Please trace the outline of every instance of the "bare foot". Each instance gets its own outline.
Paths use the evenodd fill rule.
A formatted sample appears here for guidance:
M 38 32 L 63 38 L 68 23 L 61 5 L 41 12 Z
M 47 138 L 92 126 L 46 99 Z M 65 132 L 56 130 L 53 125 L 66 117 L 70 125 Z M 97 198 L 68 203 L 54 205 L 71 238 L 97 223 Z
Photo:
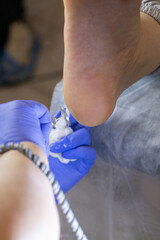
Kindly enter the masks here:
M 125 74 L 134 63 L 136 50 L 139 41 L 140 23 L 140 6 L 141 0 L 114 0 L 64 0 L 65 12 L 65 26 L 64 30 L 65 38 L 65 50 L 64 73 L 64 94 L 66 103 L 70 111 L 77 120 L 84 125 L 93 126 L 99 125 L 106 120 L 110 116 L 114 109 L 117 99 L 124 89 L 128 87 L 131 84 Z

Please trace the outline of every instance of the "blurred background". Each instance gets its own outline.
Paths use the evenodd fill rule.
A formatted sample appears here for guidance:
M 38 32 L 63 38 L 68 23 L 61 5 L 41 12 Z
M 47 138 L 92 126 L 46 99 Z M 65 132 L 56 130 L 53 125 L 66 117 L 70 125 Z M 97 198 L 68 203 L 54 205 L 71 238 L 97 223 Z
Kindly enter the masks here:
M 136 105 L 139 100 L 133 91 L 134 96 L 129 103 L 125 100 L 126 94 L 120 108 L 120 115 L 116 115 L 112 125 L 104 125 L 92 130 L 92 139 L 97 151 L 96 163 L 89 174 L 66 195 L 78 219 L 89 239 L 98 240 L 160 240 L 160 186 L 159 177 L 153 178 L 139 171 L 135 171 L 134 167 L 139 165 L 139 155 L 147 168 L 154 166 L 159 174 L 160 170 L 159 163 L 159 157 L 156 162 L 152 153 L 156 153 L 153 142 L 159 142 L 159 131 L 155 129 L 155 138 L 151 139 L 151 149 L 146 150 L 147 145 L 142 136 L 142 148 L 136 147 L 135 142 L 140 142 L 141 130 L 146 128 L 148 133 L 148 126 L 152 126 L 146 120 L 136 126 L 140 135 L 133 134 L 137 123 L 137 113 L 133 114 Z M 64 16 L 63 11 L 63 0 L 0 0 L 0 7 L 0 103 L 18 99 L 34 100 L 44 104 L 50 109 L 52 94 L 56 83 L 62 79 L 63 71 L 63 58 L 64 54 L 63 33 Z M 59 105 L 63 105 L 63 90 L 61 82 L 56 89 L 56 94 L 51 109 L 51 113 L 55 113 L 59 109 Z M 61 240 L 74 240 L 75 236 L 72 234 L 68 224 L 60 212 L 61 220 Z M 153 78 L 153 84 L 149 85 L 150 78 L 141 80 L 150 88 L 140 87 L 142 96 L 146 96 L 147 98 L 144 102 L 148 102 L 148 95 L 142 90 L 155 89 L 159 89 L 159 74 L 156 79 Z M 131 128 L 129 138 L 124 130 L 124 139 L 119 137 L 123 127 L 126 130 L 126 124 Z M 122 166 L 110 164 L 115 156 L 121 161 Z M 131 163 L 132 168 L 125 168 L 125 158 L 135 165 Z M 125 150 L 120 157 L 120 151 L 124 149 L 122 144 L 125 138 Z M 128 153 L 133 154 L 133 148 L 137 153 L 136 157 L 125 154 Z M 155 96 L 156 101 L 160 97 L 158 90 Z M 126 111 L 126 101 L 130 110 Z M 105 136 L 109 129 L 108 140 Z M 135 122 L 129 120 L 134 116 Z M 142 119 L 145 116 L 142 108 Z M 147 153 L 152 154 L 147 158 Z M 135 161 L 131 161 L 131 156 Z M 121 118 L 122 115 L 126 121 Z M 117 132 L 115 135 L 115 128 Z
M 63 43 L 63 24 L 64 20 L 63 13 L 63 1 L 55 0 L 24 0 L 26 1 L 16 0 L 20 2 L 6 0 L 5 2 L 1 1 L 2 6 L 1 7 L 2 14 L 1 21 L 2 30 L 4 31 L 4 27 L 6 23 L 6 19 L 8 19 L 10 15 L 10 11 L 14 12 L 16 16 L 10 20 L 7 26 L 8 28 L 7 36 L 5 40 L 4 47 L 1 52 L 6 52 L 1 54 L 0 79 L 0 103 L 17 99 L 28 99 L 35 100 L 44 104 L 48 107 L 50 106 L 51 98 L 55 84 L 62 79 L 63 59 L 63 54 L 64 50 Z M 20 3 L 22 10 L 20 10 L 22 16 L 19 17 L 16 12 Z M 33 47 L 35 35 L 38 40 Z M 9 71 L 10 76 L 8 85 L 7 75 Z M 34 66 L 29 68 L 26 70 L 29 64 Z M 9 57 L 7 58 L 3 56 L 7 53 Z M 15 62 L 19 64 L 19 67 L 15 66 Z M 16 73 L 15 75 L 14 68 L 16 68 Z M 14 74 L 11 74 L 13 69 Z M 17 81 L 17 74 L 18 76 L 18 84 Z M 24 75 L 28 73 L 28 76 Z M 38 49 L 35 50 L 36 46 Z

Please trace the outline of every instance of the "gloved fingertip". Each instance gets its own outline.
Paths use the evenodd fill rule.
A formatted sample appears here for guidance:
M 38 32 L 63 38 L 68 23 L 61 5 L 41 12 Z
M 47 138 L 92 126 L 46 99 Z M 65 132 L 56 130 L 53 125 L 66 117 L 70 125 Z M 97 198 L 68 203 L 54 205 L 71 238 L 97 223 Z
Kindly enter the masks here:
M 50 151 L 54 153 L 60 153 L 61 151 L 61 144 L 57 142 L 56 142 L 50 145 Z

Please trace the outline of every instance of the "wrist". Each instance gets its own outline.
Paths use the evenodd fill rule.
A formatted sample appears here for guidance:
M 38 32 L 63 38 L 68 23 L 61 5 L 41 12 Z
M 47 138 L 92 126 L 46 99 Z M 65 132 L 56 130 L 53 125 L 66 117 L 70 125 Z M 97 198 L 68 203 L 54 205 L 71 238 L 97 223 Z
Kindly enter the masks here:
M 46 155 L 44 151 L 36 144 L 32 142 L 26 141 L 24 142 L 19 142 L 24 145 L 22 146 L 25 148 L 30 148 L 34 154 L 36 154 L 40 157 L 42 162 L 44 162 L 48 167 L 48 160 Z M 10 153 L 8 152 L 14 151 L 16 150 L 11 150 L 5 153 L 1 154 L 0 153 L 0 158 L 4 155 L 6 155 Z
M 27 147 L 31 149 L 33 153 L 38 155 L 41 159 L 42 163 L 43 161 L 48 167 L 48 160 L 45 152 L 36 144 L 32 142 L 20 142 L 22 143 L 24 148 L 28 148 Z

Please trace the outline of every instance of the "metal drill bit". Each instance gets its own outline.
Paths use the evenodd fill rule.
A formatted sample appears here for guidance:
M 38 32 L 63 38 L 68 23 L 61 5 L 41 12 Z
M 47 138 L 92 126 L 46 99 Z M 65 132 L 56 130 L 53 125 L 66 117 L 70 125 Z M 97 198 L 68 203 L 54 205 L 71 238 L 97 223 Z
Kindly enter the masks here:
M 61 116 L 64 117 L 66 116 L 66 112 L 64 107 L 61 106 L 60 108 L 61 112 Z
M 52 122 L 52 128 L 55 129 L 56 129 L 56 118 L 52 117 L 51 116 Z
M 61 115 L 64 119 L 68 127 L 69 126 L 71 125 L 69 117 L 64 107 L 60 107 L 61 113 Z

